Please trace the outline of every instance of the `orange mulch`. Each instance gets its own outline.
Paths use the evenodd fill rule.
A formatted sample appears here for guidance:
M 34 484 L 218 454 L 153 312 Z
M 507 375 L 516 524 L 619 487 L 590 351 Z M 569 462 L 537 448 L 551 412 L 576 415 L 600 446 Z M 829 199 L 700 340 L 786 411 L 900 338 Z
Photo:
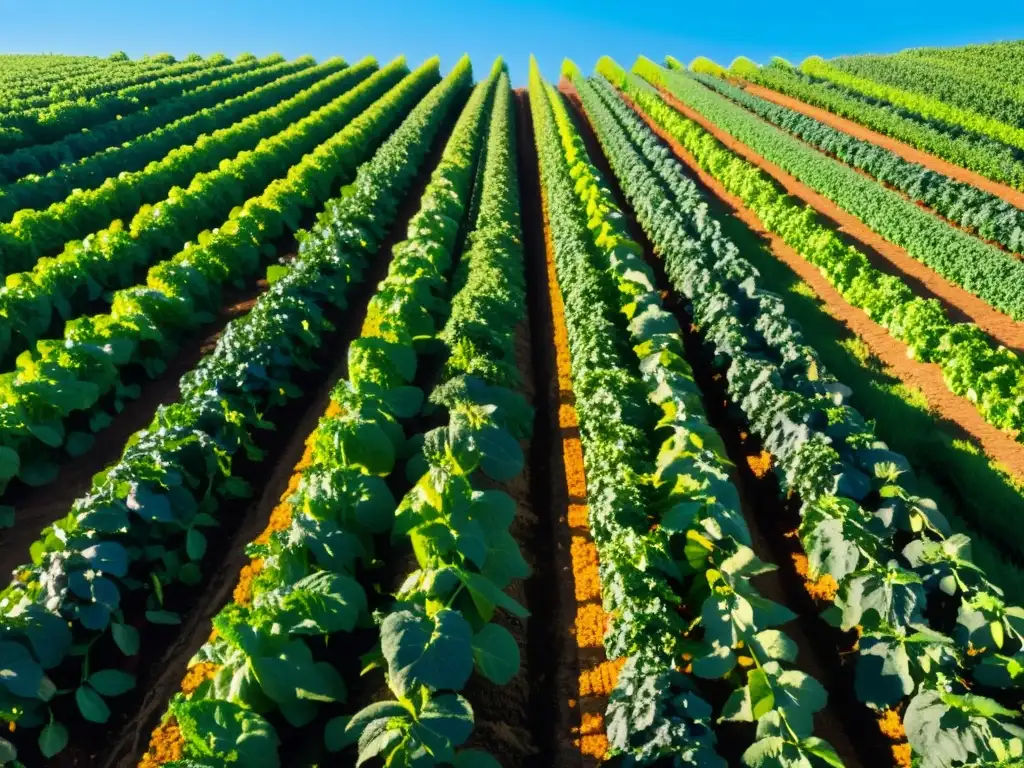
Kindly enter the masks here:
M 304 453 L 294 468 L 287 487 L 272 512 L 267 526 L 257 539 L 256 543 L 268 543 L 272 532 L 285 530 L 291 525 L 293 509 L 290 500 L 297 490 L 303 473 L 312 463 L 313 446 L 317 434 L 315 430 L 307 439 Z M 169 762 L 182 759 L 184 741 L 177 726 L 172 719 L 153 730 L 148 750 L 139 763 L 139 768 L 155 768 Z M 241 569 L 232 597 L 235 602 L 244 606 L 251 604 L 253 581 L 263 568 L 263 559 L 255 558 Z M 200 663 L 189 668 L 181 684 L 181 691 L 187 695 L 191 693 L 205 680 L 215 675 L 219 667 L 211 663 Z M 327 417 L 336 416 L 340 411 L 339 406 L 332 400 L 325 413 Z M 214 629 L 209 638 L 209 642 L 213 642 L 217 636 Z
M 812 578 L 810 574 L 808 558 L 803 553 L 795 552 L 791 554 L 796 571 L 804 579 L 804 586 L 807 591 L 814 599 L 833 603 L 838 593 L 838 584 L 831 575 L 825 574 L 816 579 Z
M 556 356 L 556 369 L 559 395 L 558 424 L 562 439 L 563 460 L 569 500 L 566 511 L 566 522 L 571 532 L 571 558 L 577 604 L 575 627 L 579 663 L 578 700 L 569 703 L 579 707 L 582 721 L 574 742 L 583 755 L 598 761 L 606 759 L 609 746 L 605 732 L 604 715 L 608 696 L 614 688 L 622 661 L 609 661 L 604 653 L 603 636 L 608 620 L 601 603 L 597 550 L 590 533 L 586 501 L 587 491 L 582 450 L 578 430 L 578 419 L 573 403 L 569 347 L 564 317 L 564 305 L 558 283 L 548 219 L 546 194 L 542 188 L 541 197 L 545 224 L 546 262 L 553 319 L 552 330 Z
M 172 718 L 157 727 L 152 733 L 148 749 L 138 764 L 138 768 L 158 768 L 164 764 L 183 759 L 185 741 L 176 723 Z
M 190 666 L 181 684 L 181 690 L 184 694 L 188 695 L 194 692 L 197 687 L 207 680 L 212 679 L 220 669 L 220 665 L 210 662 L 201 662 Z

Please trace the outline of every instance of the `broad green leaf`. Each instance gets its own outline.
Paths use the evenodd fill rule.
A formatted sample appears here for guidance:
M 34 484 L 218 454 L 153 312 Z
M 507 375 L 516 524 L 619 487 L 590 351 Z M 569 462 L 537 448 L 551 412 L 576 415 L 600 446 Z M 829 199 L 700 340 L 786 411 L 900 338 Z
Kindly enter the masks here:
M 480 454 L 480 468 L 491 478 L 499 482 L 507 482 L 513 479 L 521 473 L 524 467 L 524 457 L 519 442 L 512 437 L 505 429 L 495 426 L 490 426 L 478 431 L 475 436 L 476 444 Z
M 488 679 L 498 685 L 506 685 L 518 673 L 520 666 L 520 649 L 515 639 L 506 628 L 490 623 L 473 637 L 472 645 L 474 661 L 478 670 Z
M 529 615 L 528 611 L 515 600 L 503 592 L 489 579 L 483 575 L 466 572 L 461 572 L 460 579 L 465 583 L 478 610 L 485 621 L 490 621 L 496 607 L 500 607 L 517 617 L 524 618 Z
M 433 690 L 459 690 L 465 685 L 472 671 L 473 660 L 472 643 L 472 630 L 468 622 L 457 611 L 442 609 L 432 617 L 404 610 L 391 613 L 381 625 L 381 648 L 389 668 L 389 678 L 394 691 L 403 696 L 413 696 L 421 685 Z
M 66 747 L 68 740 L 68 732 L 65 726 L 58 722 L 54 721 L 46 725 L 42 730 L 39 737 L 38 742 L 40 750 L 44 757 L 51 758 L 60 752 Z
M 106 723 L 110 716 L 110 711 L 103 698 L 95 690 L 84 684 L 77 688 L 75 695 L 77 705 L 80 712 L 87 721 L 98 723 Z
M 763 669 L 756 668 L 749 671 L 747 685 L 749 689 L 752 707 L 752 714 L 755 720 L 760 718 L 775 708 L 775 699 L 771 684 Z
M 135 676 L 113 668 L 96 672 L 89 676 L 88 682 L 91 687 L 104 696 L 111 697 L 121 695 L 135 687 Z

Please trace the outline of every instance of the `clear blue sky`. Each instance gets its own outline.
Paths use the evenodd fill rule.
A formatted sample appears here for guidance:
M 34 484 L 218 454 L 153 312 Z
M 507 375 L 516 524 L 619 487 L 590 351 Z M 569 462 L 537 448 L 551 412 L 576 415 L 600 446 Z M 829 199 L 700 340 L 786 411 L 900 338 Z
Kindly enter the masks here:
M 588 72 L 601 54 L 609 54 L 628 66 L 639 52 L 658 60 L 668 52 L 685 61 L 701 53 L 725 64 L 741 53 L 761 62 L 776 54 L 797 62 L 806 56 L 889 51 L 917 45 L 952 45 L 1024 37 L 1024 13 L 1019 0 L 901 2 L 897 0 L 846 0 L 840 3 L 804 0 L 719 2 L 712 0 L 576 0 L 556 3 L 525 0 L 514 2 L 491 0 L 320 2 L 301 0 L 0 0 L 0 52 L 52 52 L 105 55 L 121 48 L 131 56 L 166 51 L 179 55 L 220 51 L 232 56 L 246 50 L 261 55 L 276 51 L 290 58 L 309 52 L 319 59 L 338 54 L 352 61 L 368 53 L 385 60 L 404 52 L 414 64 L 433 54 L 440 54 L 445 71 L 463 51 L 470 54 L 478 74 L 487 69 L 496 54 L 506 56 L 515 84 L 525 83 L 529 53 L 536 53 L 547 78 L 557 77 L 561 60 L 568 55 Z

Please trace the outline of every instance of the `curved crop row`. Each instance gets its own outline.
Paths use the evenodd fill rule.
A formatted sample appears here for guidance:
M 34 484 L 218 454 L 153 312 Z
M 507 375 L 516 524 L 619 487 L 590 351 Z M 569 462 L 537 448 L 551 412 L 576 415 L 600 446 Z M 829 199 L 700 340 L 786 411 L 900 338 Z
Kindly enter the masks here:
M 630 239 L 624 220 L 598 170 L 591 163 L 560 97 L 549 91 L 565 159 L 562 172 L 575 180 L 576 216 L 586 211 L 592 267 L 601 272 L 610 310 L 618 315 L 616 333 L 631 346 L 641 376 L 637 393 L 660 411 L 653 437 L 644 433 L 634 470 L 642 474 L 637 501 L 647 501 L 607 527 L 600 517 L 593 522 L 605 580 L 605 603 L 613 606 L 613 621 L 604 643 L 616 655 L 629 657 L 612 694 L 608 719 L 613 748 L 642 764 L 671 756 L 675 765 L 725 765 L 703 751 L 714 743 L 705 733 L 712 708 L 695 698 L 695 686 L 678 669 L 685 666 L 696 678 L 724 679 L 733 690 L 720 718 L 758 723 L 757 735 L 742 757 L 746 765 L 796 765 L 815 760 L 841 765 L 831 746 L 813 735 L 813 714 L 826 704 L 827 694 L 820 684 L 795 667 L 796 645 L 779 627 L 795 617 L 789 610 L 763 597 L 749 579 L 774 568 L 755 556 L 722 439 L 708 422 L 693 375 L 686 361 L 679 322 L 665 310 L 651 270 L 639 245 Z M 625 163 L 634 152 L 624 135 L 614 133 L 609 114 L 594 114 L 593 124 L 607 156 Z M 581 88 L 582 99 L 594 101 L 574 64 L 567 63 L 562 71 Z M 679 693 L 690 701 L 676 713 L 669 703 Z M 651 706 L 662 710 L 653 722 L 641 714 Z M 623 392 L 619 408 L 636 407 Z M 694 720 L 681 729 L 675 719 Z
M 946 218 L 988 240 L 994 241 L 1017 254 L 1024 252 L 1024 212 L 997 196 L 904 159 L 893 152 L 830 127 L 815 119 L 747 92 L 717 77 L 695 73 L 695 79 L 773 124 L 785 130 L 820 150 L 898 190 L 912 199 L 931 208 Z
M 406 441 L 401 422 L 420 411 L 422 392 L 412 385 L 417 359 L 416 337 L 435 334 L 447 301 L 447 280 L 458 235 L 466 215 L 477 161 L 482 150 L 490 98 L 500 70 L 496 67 L 489 79 L 477 86 L 463 110 L 421 200 L 420 210 L 409 223 L 407 240 L 395 246 L 388 274 L 371 299 L 361 337 L 349 347 L 350 377 L 336 384 L 327 413 L 320 421 L 281 505 L 272 513 L 270 527 L 247 549 L 253 559 L 243 572 L 233 600 L 214 620 L 215 634 L 192 659 L 181 692 L 175 695 L 140 765 L 155 768 L 170 761 L 206 755 L 210 712 L 243 713 L 228 720 L 240 725 L 279 711 L 292 726 L 304 727 L 326 699 L 345 701 L 344 685 L 331 662 L 308 663 L 309 649 L 336 643 L 358 623 L 368 623 L 366 593 L 358 580 L 361 565 L 373 558 L 374 538 L 391 530 L 396 502 L 384 480 L 392 474 Z M 246 740 L 242 754 L 254 765 L 279 765 L 277 744 Z M 274 670 L 267 658 L 279 648 L 287 648 L 288 667 Z M 242 689 L 229 683 L 248 667 L 255 671 L 253 684 Z M 216 759 L 238 748 L 241 732 L 221 742 Z M 239 641 L 247 625 L 264 641 L 256 647 Z M 276 638 L 269 629 L 275 622 L 285 628 Z M 267 723 L 262 730 L 272 742 L 274 732 Z M 354 545 L 343 552 L 336 546 L 343 540 Z
M 28 251 L 47 241 L 32 234 L 41 230 L 60 233 L 63 214 L 67 233 L 86 231 L 89 224 L 110 225 L 88 235 L 84 240 L 70 240 L 58 256 L 39 258 L 27 272 L 10 274 L 0 292 L 0 314 L 9 321 L 0 331 L 0 360 L 6 361 L 52 330 L 57 319 L 70 320 L 105 291 L 126 287 L 139 278 L 140 270 L 184 246 L 207 226 L 221 222 L 232 208 L 244 202 L 327 137 L 370 96 L 399 76 L 396 65 L 359 88 L 377 67 L 374 59 L 367 59 L 326 78 L 301 92 L 210 136 L 196 144 L 182 147 L 138 173 L 123 173 L 92 192 L 71 196 L 70 201 L 40 212 L 20 212 L 11 226 L 0 225 L 0 237 L 16 231 L 19 243 Z M 112 216 L 122 207 L 135 214 L 127 225 Z M 13 259 L 19 250 L 13 249 L 4 255 Z
M 273 67 L 279 77 L 261 85 L 258 80 L 250 82 L 252 89 L 175 121 L 150 133 L 79 161 L 63 165 L 43 175 L 30 175 L 0 187 L 0 221 L 8 221 L 20 210 L 41 208 L 64 199 L 74 192 L 99 187 L 109 178 L 141 169 L 175 149 L 193 143 L 202 136 L 226 127 L 254 113 L 267 108 L 347 65 L 341 58 L 332 58 L 315 67 L 312 61 L 298 69 L 287 62 Z
M 923 47 L 903 51 L 898 55 L 907 59 L 918 59 L 944 66 L 954 67 L 960 70 L 978 70 L 983 71 L 1007 84 L 1024 87 L 1024 70 L 1021 66 L 1024 44 L 1020 41 L 1002 41 L 997 43 L 975 44 L 950 48 Z
M 88 56 L 73 56 L 57 54 L 5 54 L 0 57 L 0 97 L 6 101 L 49 93 L 59 93 L 64 83 L 74 83 L 79 81 L 106 77 L 117 71 L 127 71 L 157 69 L 165 67 L 167 63 L 150 60 L 114 60 Z
M 925 59 L 898 55 L 864 55 L 840 57 L 823 63 L 830 69 L 898 90 L 901 96 L 905 93 L 917 98 L 932 99 L 946 107 L 957 108 L 1016 127 L 1024 121 L 1024 89 L 991 76 L 983 67 L 961 67 L 950 61 L 943 67 Z M 816 67 L 820 62 L 815 59 L 804 63 L 810 68 Z M 1018 59 L 1018 68 L 1024 60 Z
M 201 57 L 171 64 L 160 63 L 156 66 L 148 67 L 135 64 L 128 66 L 111 66 L 103 70 L 95 71 L 84 77 L 64 79 L 48 92 L 34 95 L 24 95 L 4 101 L 0 107 L 0 120 L 4 116 L 37 109 L 42 109 L 63 101 L 72 102 L 103 96 L 111 92 L 124 90 L 133 86 L 145 84 L 155 80 L 189 74 L 210 68 L 219 67 L 233 63 L 223 55 L 215 55 L 205 59 Z
M 490 489 L 484 476 L 500 484 L 516 478 L 525 466 L 518 440 L 529 437 L 533 412 L 517 391 L 520 382 L 515 357 L 516 328 L 525 318 L 525 284 L 509 78 L 500 72 L 477 195 L 478 211 L 453 283 L 459 287 L 452 300 L 450 314 L 438 336 L 448 356 L 430 399 L 448 422 L 426 433 L 406 472 L 415 485 L 398 504 L 391 536 L 412 545 L 417 568 L 406 576 L 392 603 L 380 611 L 380 645 L 369 655 L 384 671 L 392 697 L 374 702 L 356 713 L 328 722 L 325 736 L 330 750 L 358 743 L 358 765 L 375 758 L 394 768 L 427 768 L 440 765 L 495 768 L 501 764 L 483 750 L 460 749 L 475 728 L 471 703 L 461 694 L 474 671 L 500 686 L 508 683 L 519 671 L 520 651 L 512 633 L 493 621 L 497 609 L 524 618 L 527 611 L 503 590 L 530 571 L 509 529 L 516 515 L 516 502 L 503 491 Z M 353 383 L 379 383 L 389 390 L 410 382 L 413 371 L 385 358 L 394 347 L 387 343 L 358 350 L 368 364 Z
M 905 705 L 904 722 L 910 746 L 924 768 L 977 764 L 998 765 L 1024 747 L 1020 714 L 978 693 L 978 689 L 1017 700 L 1022 685 L 1016 678 L 1015 656 L 1024 652 L 1023 610 L 1004 601 L 1002 593 L 971 561 L 969 537 L 951 534 L 949 524 L 934 502 L 917 494 L 916 480 L 907 460 L 877 439 L 867 421 L 846 402 L 852 392 L 832 377 L 786 316 L 780 299 L 757 288 L 757 272 L 725 237 L 680 165 L 635 115 L 620 122 L 644 160 L 627 163 L 611 158 L 625 193 L 663 259 L 672 285 L 689 301 L 694 321 L 716 352 L 726 372 L 729 394 L 775 459 L 782 488 L 801 498 L 800 541 L 807 555 L 811 577 L 824 580 L 835 607 L 826 615 L 844 630 L 858 631 L 856 687 L 858 699 L 879 710 Z M 618 84 L 628 77 L 613 61 L 602 59 L 598 70 Z M 605 105 L 618 97 L 606 83 L 593 88 Z
M 896 193 L 761 120 L 688 76 L 668 71 L 641 57 L 634 68 L 636 73 L 653 84 L 665 87 L 670 94 L 764 157 L 861 220 L 871 229 L 938 273 L 1016 320 L 1024 320 L 1024 262 L 943 222 Z
M 914 359 L 939 364 L 949 390 L 973 402 L 986 421 L 1021 438 L 1024 433 L 1024 362 L 1017 354 L 1001 346 L 994 346 L 990 338 L 974 324 L 952 322 L 936 299 L 920 299 L 898 275 L 884 273 L 872 266 L 868 258 L 854 247 L 846 245 L 832 229 L 817 222 L 814 210 L 786 194 L 762 171 L 723 146 L 706 131 L 671 108 L 651 89 L 627 79 L 620 86 L 655 120 L 690 151 L 700 165 L 744 201 L 770 231 L 776 232 L 801 256 L 814 264 L 851 305 L 861 309 L 907 347 Z M 993 516 L 993 522 L 999 526 L 998 516 Z
M 940 100 L 926 94 L 916 93 L 905 88 L 879 83 L 838 69 L 819 57 L 810 57 L 800 64 L 800 70 L 811 76 L 834 83 L 844 88 L 875 99 L 882 100 L 899 108 L 908 110 L 929 119 L 937 120 L 966 130 L 985 135 L 1016 148 L 1024 148 L 1024 129 L 1013 123 L 993 118 Z
M 108 120 L 143 109 L 164 99 L 179 96 L 186 91 L 243 72 L 275 62 L 264 60 L 249 60 L 229 65 L 204 68 L 198 71 L 129 87 L 83 100 L 57 102 L 42 108 L 0 115 L 0 151 L 7 152 L 20 147 L 53 141 L 74 131 L 78 131 Z
M 216 526 L 220 499 L 247 494 L 246 484 L 231 474 L 232 457 L 243 453 L 258 461 L 261 455 L 253 443 L 254 431 L 271 427 L 263 416 L 298 394 L 292 376 L 313 364 L 310 355 L 329 326 L 323 315 L 327 306 L 344 307 L 347 286 L 363 277 L 365 254 L 379 247 L 387 223 L 395 217 L 401 191 L 408 187 L 437 130 L 437 123 L 469 78 L 468 60 L 428 95 L 427 90 L 440 79 L 435 58 L 414 71 L 258 199 L 249 200 L 242 215 L 220 231 L 231 232 L 234 240 L 222 253 L 232 259 L 257 250 L 263 231 L 281 228 L 290 212 L 325 196 L 333 179 L 369 156 L 418 101 L 417 107 L 370 160 L 343 197 L 329 203 L 314 228 L 301 237 L 299 257 L 245 315 L 229 324 L 213 351 L 181 381 L 181 400 L 159 410 L 151 426 L 133 436 L 119 461 L 96 477 L 89 493 L 78 500 L 65 518 L 54 523 L 31 548 L 32 563 L 21 566 L 0 597 L 1 627 L 8 658 L 17 659 L 0 683 L 9 705 L 3 718 L 18 725 L 14 738 L 39 731 L 39 745 L 44 754 L 57 752 L 66 743 L 67 729 L 61 722 L 106 722 L 110 713 L 104 697 L 130 691 L 135 681 L 117 666 L 129 666 L 150 624 L 177 624 L 181 617 L 164 606 L 170 595 L 203 580 L 200 564 L 207 546 L 203 528 Z M 95 657 L 121 660 L 99 682 L 89 660 Z M 71 688 L 56 689 L 52 677 L 73 681 Z
M 312 57 L 304 57 L 288 62 L 278 55 L 262 60 L 262 66 L 232 75 L 187 91 L 177 97 L 165 99 L 143 110 L 109 120 L 84 131 L 73 133 L 55 142 L 25 147 L 6 154 L 0 154 L 0 181 L 7 185 L 23 177 L 35 174 L 44 174 L 56 168 L 102 152 L 119 153 L 123 144 L 140 140 L 140 149 L 146 146 L 144 135 L 152 133 L 159 137 L 161 129 L 170 128 L 177 120 L 216 105 L 227 99 L 242 95 L 283 75 L 297 72 L 314 64 Z M 151 157 L 158 157 L 166 152 L 161 152 Z
M 66 322 L 62 338 L 41 340 L 17 358 L 15 371 L 0 375 L 0 389 L 5 396 L 0 408 L 0 478 L 17 476 L 30 484 L 50 482 L 58 471 L 53 454 L 63 446 L 75 456 L 92 442 L 90 432 L 102 429 L 110 420 L 108 409 L 138 395 L 138 387 L 125 386 L 123 372 L 133 367 L 153 379 L 162 373 L 182 334 L 209 321 L 219 306 L 223 287 L 254 274 L 268 255 L 267 245 L 287 231 L 296 231 L 302 210 L 328 197 L 331 185 L 355 171 L 351 158 L 344 156 L 330 168 L 319 164 L 320 157 L 349 139 L 349 130 L 362 124 L 357 118 L 407 71 L 401 57 L 335 101 L 285 131 L 309 151 L 290 168 L 275 158 L 273 164 L 279 176 L 263 193 L 241 203 L 217 230 L 202 233 L 175 255 L 150 267 L 143 283 L 114 292 L 109 313 L 83 316 Z M 91 431 L 67 433 L 66 424 L 73 413 L 85 411 Z M 202 201 L 200 185 L 195 194 L 180 197 L 182 204 Z M 289 204 L 280 209 L 270 205 L 280 197 L 282 184 Z M 114 252 L 145 257 L 147 251 L 129 248 Z M 287 134 L 271 146 L 291 144 Z M 293 198 L 292 191 L 301 189 L 303 197 Z
M 739 73 L 731 68 L 730 73 L 835 113 L 992 179 L 1024 190 L 1024 151 L 1008 145 L 984 135 L 958 129 L 852 92 L 825 81 L 818 81 L 779 61 L 774 61 L 768 65 Z

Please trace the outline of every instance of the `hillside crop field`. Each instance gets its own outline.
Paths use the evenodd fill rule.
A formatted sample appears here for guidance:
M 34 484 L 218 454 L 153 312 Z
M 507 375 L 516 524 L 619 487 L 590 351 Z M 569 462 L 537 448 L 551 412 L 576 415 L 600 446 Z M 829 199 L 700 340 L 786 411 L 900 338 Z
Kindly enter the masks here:
M 725 768 L 1007 768 L 1024 765 L 1024 41 L 790 62 L 601 58 L 589 73 L 568 59 L 553 81 L 531 59 L 528 83 L 514 88 L 505 63 L 262 57 L 0 55 L 0 570 L 12 576 L 0 599 L 0 765 L 117 768 L 287 768 L 341 766 L 492 768 Z

